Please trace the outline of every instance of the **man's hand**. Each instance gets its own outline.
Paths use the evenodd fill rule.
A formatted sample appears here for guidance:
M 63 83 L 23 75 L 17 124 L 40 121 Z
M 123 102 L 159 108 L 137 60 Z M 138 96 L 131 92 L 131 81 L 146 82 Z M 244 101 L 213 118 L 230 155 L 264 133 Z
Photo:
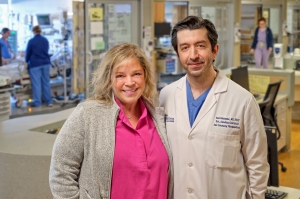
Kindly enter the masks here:
M 250 52 L 252 54 L 254 54 L 254 49 L 251 49 Z
M 2 59 L 2 65 L 6 65 L 7 63 L 5 59 L 3 57 Z

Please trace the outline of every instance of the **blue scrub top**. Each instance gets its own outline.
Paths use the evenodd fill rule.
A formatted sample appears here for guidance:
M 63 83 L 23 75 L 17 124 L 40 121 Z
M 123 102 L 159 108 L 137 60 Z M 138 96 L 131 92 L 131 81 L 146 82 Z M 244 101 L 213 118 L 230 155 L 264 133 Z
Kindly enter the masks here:
M 189 82 L 186 80 L 187 99 L 187 101 L 188 109 L 190 125 L 192 127 L 193 124 L 202 106 L 205 101 L 206 98 L 208 94 L 211 89 L 211 88 L 208 89 L 196 99 L 193 98 L 193 95 L 190 86 Z
M 12 57 L 9 51 L 11 48 L 8 42 L 6 42 L 1 38 L 0 40 L 2 52 L 2 57 L 5 59 L 11 59 Z

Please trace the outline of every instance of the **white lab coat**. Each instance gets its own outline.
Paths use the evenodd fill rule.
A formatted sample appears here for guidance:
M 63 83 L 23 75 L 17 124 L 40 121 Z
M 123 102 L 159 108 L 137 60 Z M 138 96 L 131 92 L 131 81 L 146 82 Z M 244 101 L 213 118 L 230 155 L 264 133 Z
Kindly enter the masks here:
M 267 141 L 263 123 L 258 105 L 253 95 L 229 79 L 224 75 L 219 72 L 216 79 L 192 127 L 190 127 L 187 104 L 186 89 L 186 76 L 175 82 L 165 87 L 160 94 L 160 105 L 164 107 L 166 112 L 166 121 L 167 133 L 173 154 L 175 179 L 174 178 L 174 199 L 243 199 L 247 198 L 260 199 L 264 198 L 264 193 L 267 187 L 267 183 L 269 174 L 269 165 L 267 161 Z

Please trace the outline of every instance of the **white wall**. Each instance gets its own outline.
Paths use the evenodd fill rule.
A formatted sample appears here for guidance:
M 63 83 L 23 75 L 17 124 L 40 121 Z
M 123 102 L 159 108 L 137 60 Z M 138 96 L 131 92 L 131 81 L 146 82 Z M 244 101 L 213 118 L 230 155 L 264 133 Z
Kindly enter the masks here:
M 8 27 L 13 30 L 16 30 L 18 35 L 18 49 L 22 51 L 26 48 L 27 42 L 33 35 L 31 31 L 30 20 L 32 15 L 33 21 L 33 26 L 37 25 L 36 14 L 50 14 L 50 18 L 52 23 L 54 24 L 54 28 L 60 31 L 62 26 L 63 17 L 62 12 L 65 11 L 72 12 L 72 0 L 10 0 L 8 22 Z M 47 39 L 55 40 L 53 39 L 59 39 L 63 37 L 59 34 Z
M 72 0 L 11 0 L 11 9 L 16 11 L 17 12 L 26 12 L 34 14 L 44 13 L 48 13 L 57 12 L 64 10 L 72 11 Z

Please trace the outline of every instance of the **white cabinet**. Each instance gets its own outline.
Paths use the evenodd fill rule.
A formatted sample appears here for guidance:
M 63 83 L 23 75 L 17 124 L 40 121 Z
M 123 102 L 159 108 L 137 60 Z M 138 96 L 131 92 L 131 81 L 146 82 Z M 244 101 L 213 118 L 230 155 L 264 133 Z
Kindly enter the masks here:
M 275 105 L 276 113 L 277 117 L 276 118 L 279 129 L 281 134 L 280 138 L 277 142 L 277 145 L 278 151 L 280 150 L 287 145 L 287 127 L 288 129 L 287 122 L 287 98 Z

